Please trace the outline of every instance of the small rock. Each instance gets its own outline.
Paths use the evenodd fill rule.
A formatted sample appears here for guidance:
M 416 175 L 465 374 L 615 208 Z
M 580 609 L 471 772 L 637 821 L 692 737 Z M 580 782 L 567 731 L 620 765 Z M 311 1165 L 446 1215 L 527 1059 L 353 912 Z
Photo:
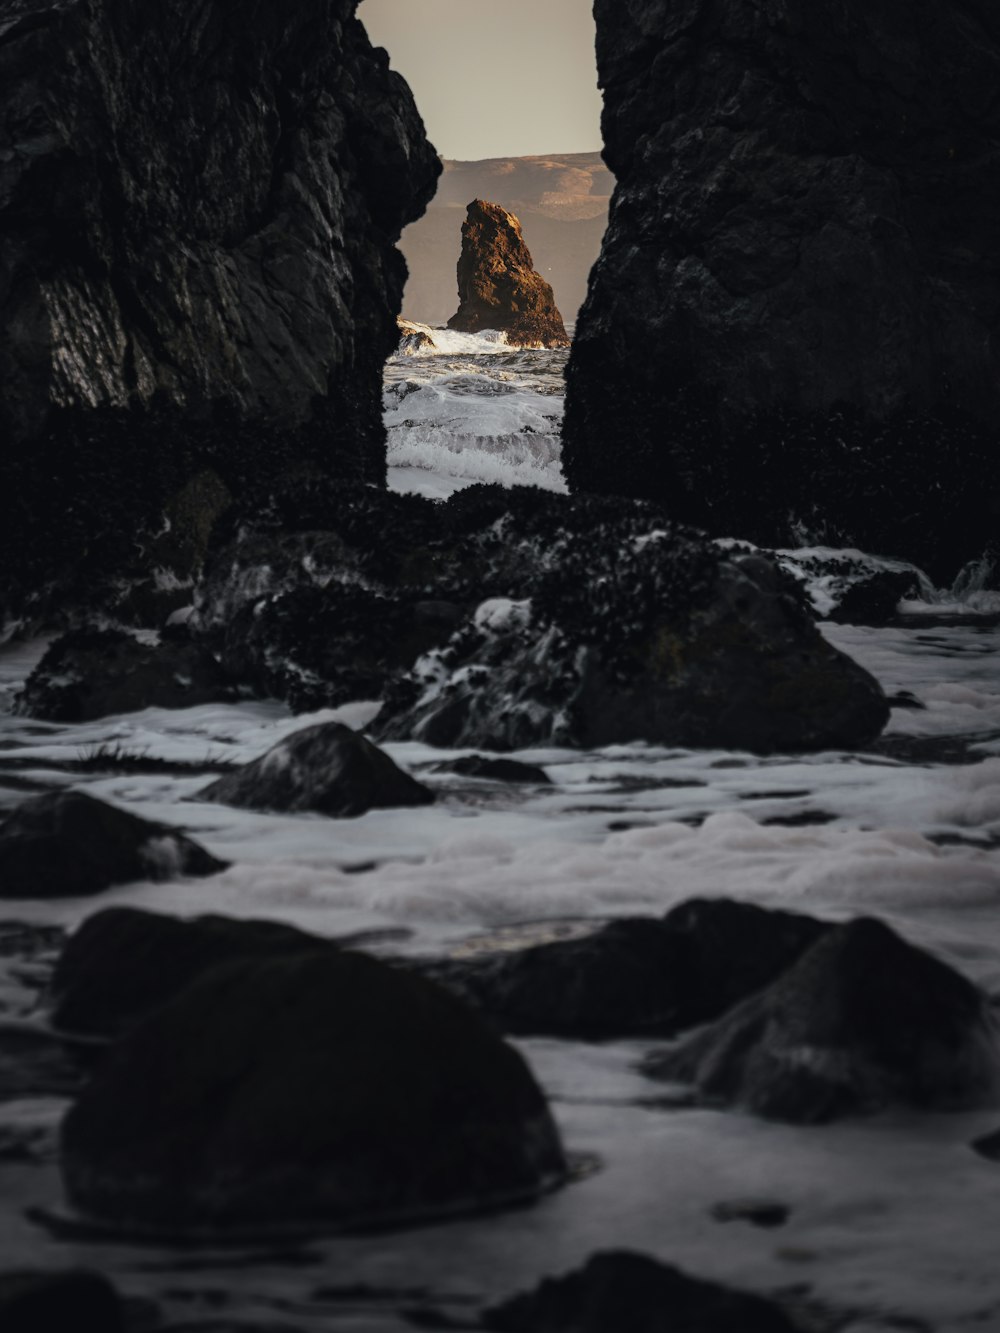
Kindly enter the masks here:
M 69 1333 L 124 1333 L 126 1327 L 122 1308 L 117 1294 L 108 1280 L 99 1274 L 83 1271 L 63 1272 L 17 1272 L 0 1274 L 0 1325 L 5 1333 Z
M 1000 1047 L 997 1028 L 984 994 L 946 964 L 907 943 L 879 920 L 862 917 L 826 933 L 772 987 L 747 999 L 717 1021 L 681 1039 L 672 1049 L 648 1059 L 647 1072 L 670 1081 L 693 1082 L 704 1099 L 738 1104 L 762 1116 L 799 1123 L 819 1122 L 899 1104 L 935 1109 L 965 1109 L 995 1102 L 1000 1091 Z
M 333 722 L 309 727 L 292 734 L 254 761 L 210 784 L 198 794 L 200 799 L 262 811 L 296 812 L 313 811 L 335 817 L 358 816 L 373 808 L 428 805 L 434 801 L 434 794 L 398 767 L 384 752 L 347 726 Z
M 50 721 L 78 722 L 155 707 L 172 709 L 230 700 L 233 696 L 232 686 L 213 656 L 194 643 L 173 637 L 155 645 L 147 644 L 122 631 L 91 629 L 74 630 L 54 642 L 31 674 L 16 702 L 16 711 L 22 715 Z
M 775 1201 L 751 1200 L 740 1200 L 720 1201 L 710 1209 L 713 1219 L 723 1223 L 739 1220 L 746 1221 L 761 1228 L 772 1228 L 784 1225 L 787 1221 L 791 1211 L 787 1205 Z
M 906 572 L 881 571 L 850 585 L 844 592 L 837 605 L 829 614 L 829 619 L 839 623 L 880 627 L 889 624 L 896 615 L 899 602 L 904 598 L 917 596 L 919 588 L 914 575 Z
M 513 784 L 551 785 L 551 780 L 543 767 L 511 759 L 474 754 L 435 764 L 434 772 L 448 772 L 463 776 Z
M 404 355 L 414 355 L 425 349 L 432 349 L 436 348 L 431 327 L 413 323 L 398 316 L 397 325 L 400 335 L 398 351 Z
M 183 876 L 209 876 L 227 868 L 225 864 L 176 829 L 150 822 L 79 791 L 42 794 L 19 805 L 0 826 L 0 898 L 18 899 L 74 897 L 98 893 L 111 886 L 143 879 L 165 880 Z
M 409 1223 L 462 1210 L 525 1201 L 565 1174 L 565 1159 L 545 1100 L 521 1056 L 489 1031 L 476 1014 L 435 985 L 358 953 L 333 951 L 266 960 L 244 959 L 215 968 L 117 1042 L 62 1124 L 62 1169 L 69 1198 L 84 1213 L 110 1223 L 180 1234 L 294 1225 L 352 1227 Z
M 795 1326 L 778 1306 L 762 1297 L 691 1277 L 679 1270 L 642 1255 L 622 1250 L 594 1254 L 582 1268 L 562 1277 L 545 1279 L 533 1292 L 516 1297 L 484 1313 L 483 1327 L 502 1333 L 795 1333 Z
M 89 916 L 67 941 L 56 966 L 50 990 L 53 1023 L 60 1031 L 110 1037 L 132 1026 L 148 1012 L 161 1006 L 215 967 L 239 958 L 270 958 L 335 949 L 334 943 L 277 922 L 233 919 L 212 914 L 187 920 L 127 907 L 113 907 Z

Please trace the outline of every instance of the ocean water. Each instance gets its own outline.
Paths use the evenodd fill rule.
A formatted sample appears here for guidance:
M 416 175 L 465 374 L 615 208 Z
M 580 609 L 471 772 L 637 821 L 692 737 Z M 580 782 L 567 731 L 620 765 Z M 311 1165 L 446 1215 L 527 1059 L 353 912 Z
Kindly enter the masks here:
M 828 638 L 875 673 L 887 691 L 922 705 L 895 708 L 885 736 L 866 752 L 767 757 L 628 744 L 594 752 L 528 751 L 516 756 L 546 767 L 550 789 L 511 788 L 427 771 L 443 754 L 410 742 L 386 748 L 439 792 L 439 803 L 423 810 L 377 811 L 355 820 L 251 814 L 196 800 L 212 762 L 249 760 L 297 728 L 335 717 L 359 727 L 376 712 L 377 700 L 297 718 L 273 701 L 142 712 L 75 726 L 38 723 L 12 715 L 11 701 L 45 644 L 10 644 L 0 650 L 0 810 L 44 789 L 71 785 L 190 831 L 232 867 L 212 880 L 132 884 L 88 901 L 2 903 L 0 919 L 72 926 L 100 906 L 125 903 L 185 914 L 213 911 L 288 921 L 324 936 L 379 931 L 378 951 L 414 955 L 540 939 L 584 921 L 661 912 L 691 896 L 726 895 L 838 919 L 873 912 L 1000 996 L 1000 602 L 972 573 L 954 590 L 924 586 L 899 624 L 885 630 L 823 624 Z M 413 1305 L 435 1305 L 461 1324 L 481 1305 L 580 1264 L 594 1249 L 633 1246 L 698 1274 L 765 1292 L 793 1290 L 829 1315 L 814 1326 L 862 1333 L 905 1327 L 961 1333 L 1000 1331 L 1000 1168 L 973 1153 L 970 1141 L 1000 1126 L 1000 1107 L 965 1115 L 890 1113 L 826 1127 L 783 1127 L 733 1111 L 666 1108 L 637 1066 L 652 1042 L 587 1043 L 537 1038 L 518 1042 L 549 1095 L 568 1150 L 587 1167 L 575 1182 L 530 1208 L 374 1237 L 313 1237 L 300 1246 L 207 1252 L 53 1236 L 25 1211 L 58 1205 L 61 1190 L 50 1146 L 65 1103 L 53 1098 L 0 1104 L 0 1251 L 6 1265 L 91 1266 L 110 1272 L 128 1294 L 151 1296 L 178 1325 L 225 1317 L 297 1329 L 402 1330 Z M 481 479 L 562 487 L 557 451 L 563 353 L 518 352 L 492 340 L 448 338 L 437 352 L 392 359 L 385 374 L 392 486 L 438 496 Z M 714 1203 L 751 1197 L 789 1205 L 790 1221 L 774 1231 L 712 1220 Z M 23 958 L 0 958 L 0 1020 L 32 1018 L 35 996 Z M 75 763 L 105 745 L 187 767 L 153 773 L 79 772 Z M 30 1163 L 3 1154 L 3 1142 L 30 1133 L 41 1146 Z M 782 553 L 805 579 L 809 551 Z M 887 563 L 878 553 L 845 553 L 844 560 Z M 819 580 L 809 590 L 820 610 L 830 589 Z

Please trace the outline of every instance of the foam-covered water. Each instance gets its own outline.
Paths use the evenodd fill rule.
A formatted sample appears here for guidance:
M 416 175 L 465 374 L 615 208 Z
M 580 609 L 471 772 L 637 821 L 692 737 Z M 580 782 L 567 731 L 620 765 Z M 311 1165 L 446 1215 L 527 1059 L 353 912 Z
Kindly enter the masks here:
M 536 935 L 566 920 L 661 912 L 691 895 L 728 895 L 837 919 L 874 912 L 1000 995 L 1000 634 L 996 597 L 974 569 L 952 590 L 923 589 L 904 622 L 884 630 L 824 624 L 826 637 L 873 672 L 897 703 L 884 737 L 865 752 L 768 757 L 627 744 L 594 752 L 528 751 L 516 756 L 546 768 L 551 788 L 510 788 L 430 771 L 444 753 L 410 742 L 385 747 L 439 792 L 432 808 L 376 811 L 354 820 L 254 814 L 196 800 L 213 764 L 251 760 L 293 730 L 334 717 L 360 727 L 374 714 L 374 701 L 298 718 L 278 703 L 254 702 L 132 714 L 75 726 L 38 723 L 11 715 L 10 701 L 44 644 L 0 646 L 0 809 L 35 791 L 75 785 L 151 818 L 185 827 L 232 867 L 210 880 L 130 884 L 89 901 L 4 903 L 3 918 L 72 926 L 99 906 L 126 903 L 186 914 L 215 911 L 289 921 L 325 936 L 386 929 L 383 951 L 429 954 L 487 936 Z M 126 1292 L 152 1296 L 173 1320 L 250 1318 L 289 1327 L 402 1332 L 404 1306 L 439 1304 L 462 1326 L 472 1306 L 581 1263 L 593 1249 L 631 1245 L 713 1278 L 765 1291 L 795 1287 L 842 1314 L 818 1328 L 849 1332 L 928 1327 L 943 1333 L 1000 1331 L 1000 1273 L 995 1260 L 1000 1174 L 967 1145 L 1000 1123 L 1000 1109 L 972 1115 L 891 1114 L 817 1129 L 768 1124 L 737 1113 L 663 1108 L 637 1068 L 646 1044 L 532 1040 L 519 1043 L 549 1094 L 568 1148 L 598 1165 L 586 1178 L 529 1209 L 390 1235 L 319 1240 L 294 1257 L 198 1254 L 199 1271 L 187 1272 L 192 1257 L 167 1250 L 53 1239 L 22 1211 L 60 1197 L 55 1165 L 0 1157 L 0 1251 L 8 1265 L 85 1266 L 111 1271 Z M 440 495 L 480 479 L 562 486 L 557 458 L 564 353 L 517 352 L 487 338 L 393 359 L 385 374 L 393 485 Z M 831 601 L 830 562 L 871 571 L 904 566 L 873 554 L 810 549 L 779 554 L 821 609 Z M 778 1199 L 792 1210 L 779 1232 L 713 1221 L 712 1204 L 745 1196 Z M 51 1139 L 64 1104 L 50 1097 L 0 1105 L 0 1132 Z M 80 772 L 78 761 L 106 746 L 178 766 L 175 772 Z M 0 960 L 0 1016 L 17 1015 L 32 1002 L 17 960 Z
M 528 350 L 508 347 L 503 335 L 492 332 L 473 335 L 420 326 L 433 338 L 435 346 L 397 354 L 387 363 L 384 384 L 390 487 L 440 498 L 475 482 L 534 485 L 557 491 L 566 490 L 560 467 L 560 433 L 563 410 L 565 350 Z

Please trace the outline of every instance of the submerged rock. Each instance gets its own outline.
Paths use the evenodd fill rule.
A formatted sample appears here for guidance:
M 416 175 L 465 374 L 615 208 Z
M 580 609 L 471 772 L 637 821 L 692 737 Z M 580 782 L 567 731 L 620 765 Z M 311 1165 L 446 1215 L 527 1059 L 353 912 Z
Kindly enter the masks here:
M 113 1037 L 170 1000 L 214 968 L 237 959 L 268 958 L 327 952 L 336 947 L 332 942 L 280 923 L 209 915 L 186 920 L 134 908 L 120 907 L 106 909 L 88 917 L 64 944 L 51 981 L 49 997 L 53 1024 L 62 1032 Z
M 48 721 L 77 722 L 154 707 L 181 708 L 233 699 L 233 687 L 212 655 L 202 646 L 179 637 L 169 637 L 156 644 L 146 643 L 123 631 L 82 628 L 62 636 L 51 645 L 29 677 L 16 702 L 16 713 Z
M 165 880 L 183 876 L 210 876 L 227 867 L 180 831 L 146 820 L 78 791 L 48 793 L 22 802 L 0 825 L 0 898 L 60 898 L 96 894 L 114 885 L 144 879 Z
M 638 918 L 613 921 L 582 938 L 550 942 L 522 950 L 438 962 L 429 967 L 429 975 L 481 1009 L 505 1031 L 526 1034 L 549 1034 L 594 1039 L 672 1033 L 719 1016 L 734 1004 L 774 981 L 829 927 L 813 918 L 728 900 L 695 899 L 675 907 L 662 920 Z
M 803 532 L 823 546 L 854 546 L 915 561 L 942 585 L 993 542 L 1000 508 L 1000 381 L 998 219 L 1000 212 L 1000 108 L 991 94 L 1000 75 L 1000 22 L 976 0 L 857 0 L 751 6 L 695 0 L 678 9 L 662 0 L 639 0 L 624 12 L 616 0 L 597 0 L 596 12 L 606 160 L 617 179 L 605 241 L 578 321 L 568 372 L 563 464 L 572 489 L 660 498 L 681 521 L 769 546 L 801 545 Z
M 485 1313 L 483 1327 L 502 1333 L 631 1333 L 795 1333 L 796 1327 L 780 1307 L 763 1297 L 697 1279 L 649 1257 L 626 1251 L 607 1251 L 594 1254 L 582 1268 L 559 1278 L 546 1278 L 535 1291 L 515 1297 Z
M 289 812 L 314 811 L 325 815 L 343 817 L 360 815 L 371 809 L 427 805 L 434 801 L 433 793 L 397 766 L 382 750 L 344 724 L 333 722 L 312 726 L 292 734 L 256 760 L 210 784 L 199 793 L 199 799 L 255 810 Z
M 1000 1094 L 1000 1035 L 984 994 L 942 961 L 907 943 L 877 919 L 860 918 L 828 932 L 772 987 L 746 1000 L 716 1022 L 685 1037 L 673 1048 L 648 1060 L 647 1071 L 662 1079 L 693 1082 L 703 1098 L 737 1104 L 762 1116 L 802 1123 L 825 1121 L 845 1115 L 874 1111 L 895 1103 L 924 1108 L 961 1109 L 992 1103 Z
M 490 1033 L 475 1014 L 438 987 L 360 954 L 345 951 L 265 961 L 245 960 L 215 969 L 117 1043 L 62 1124 L 62 1170 L 70 1200 L 84 1212 L 105 1222 L 169 1233 L 253 1230 L 285 1225 L 400 1225 L 461 1210 L 523 1201 L 562 1176 L 565 1166 L 558 1136 L 544 1099 L 521 1056 Z
M 79 1270 L 59 1272 L 27 1271 L 0 1274 L 0 1325 L 6 1333 L 54 1333 L 58 1330 L 91 1330 L 95 1333 L 125 1333 L 126 1323 L 124 1311 L 116 1291 L 109 1281 L 100 1274 Z
M 888 704 L 875 679 L 823 640 L 795 591 L 762 556 L 737 556 L 727 560 L 695 535 L 670 529 L 631 535 L 625 524 L 618 543 L 602 543 L 602 532 L 556 536 L 531 601 L 504 618 L 482 616 L 455 637 L 444 653 L 420 663 L 387 702 L 374 727 L 380 738 L 414 738 L 433 745 L 507 750 L 556 744 L 589 748 L 641 740 L 673 745 L 739 748 L 760 752 L 859 747 L 875 739 L 889 718 Z
M 286 9 L 262 5 L 239 9 L 211 0 L 193 21 L 185 0 L 166 0 L 151 10 L 138 0 L 42 0 L 7 8 L 0 67 L 3 178 L 0 184 L 0 353 L 2 462 L 0 466 L 0 605 L 57 578 L 82 595 L 98 576 L 128 564 L 151 568 L 164 512 L 190 482 L 210 470 L 235 499 L 262 488 L 304 461 L 340 480 L 385 481 L 385 436 L 381 418 L 381 370 L 396 343 L 405 265 L 394 245 L 404 225 L 421 214 L 441 169 L 405 83 L 368 39 L 353 0 L 310 0 Z
M 510 345 L 541 347 L 568 347 L 570 343 L 550 286 L 537 272 L 522 235 L 520 221 L 500 205 L 477 199 L 468 205 L 466 220 L 462 228 L 462 251 L 458 266 L 459 309 L 448 322 L 448 328 L 470 334 L 494 329 L 504 333 Z
M 451 773 L 461 776 L 511 784 L 551 785 L 551 779 L 541 766 L 507 758 L 477 754 L 472 754 L 435 764 L 433 771 Z

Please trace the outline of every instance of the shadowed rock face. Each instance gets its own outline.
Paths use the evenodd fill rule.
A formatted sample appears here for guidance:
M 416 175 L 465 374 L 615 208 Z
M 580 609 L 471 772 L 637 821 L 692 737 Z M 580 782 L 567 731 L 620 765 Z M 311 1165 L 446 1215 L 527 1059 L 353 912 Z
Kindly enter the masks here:
M 831 541 L 908 557 L 943 579 L 984 550 L 1000 509 L 995 440 L 1000 419 L 1000 149 L 1000 106 L 993 95 L 1000 72 L 1000 16 L 980 0 L 943 5 L 927 0 L 850 0 L 846 3 L 744 5 L 723 0 L 635 0 L 627 6 L 599 0 L 596 9 L 607 162 L 618 178 L 606 240 L 577 329 L 569 370 L 564 464 L 573 488 L 664 499 L 679 519 L 767 544 L 787 544 L 798 525 Z
M 393 349 L 406 266 L 394 246 L 404 225 L 421 214 L 440 169 L 408 90 L 355 18 L 356 0 L 310 0 L 295 6 L 166 0 L 152 10 L 138 0 L 0 0 L 0 382 L 0 433 L 10 448 L 3 464 L 2 530 L 16 553 L 26 525 L 71 512 L 70 530 L 44 565 L 77 558 L 86 543 L 72 525 L 72 507 L 87 508 L 92 529 L 128 517 L 130 534 L 208 458 L 236 494 L 254 477 L 286 467 L 290 457 L 376 483 L 385 477 L 380 368 Z
M 475 200 L 468 206 L 467 218 L 462 229 L 462 251 L 458 266 L 459 310 L 448 322 L 448 327 L 461 332 L 475 333 L 485 330 L 505 331 L 509 344 L 548 347 L 569 346 L 569 341 L 560 313 L 556 307 L 551 286 L 535 270 L 531 256 L 525 244 L 518 219 L 497 204 Z

